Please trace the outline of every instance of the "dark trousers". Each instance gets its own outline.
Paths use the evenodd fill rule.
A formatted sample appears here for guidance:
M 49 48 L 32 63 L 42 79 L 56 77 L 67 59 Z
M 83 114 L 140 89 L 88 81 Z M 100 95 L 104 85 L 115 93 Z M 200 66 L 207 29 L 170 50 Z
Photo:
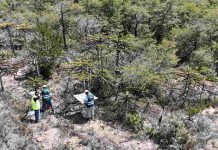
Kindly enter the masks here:
M 43 103 L 42 106 L 42 110 L 40 111 L 44 112 L 45 110 L 52 109 L 53 115 L 55 113 L 52 103 L 48 104 L 47 103 Z
M 38 123 L 40 118 L 40 110 L 34 110 L 35 112 L 35 122 Z

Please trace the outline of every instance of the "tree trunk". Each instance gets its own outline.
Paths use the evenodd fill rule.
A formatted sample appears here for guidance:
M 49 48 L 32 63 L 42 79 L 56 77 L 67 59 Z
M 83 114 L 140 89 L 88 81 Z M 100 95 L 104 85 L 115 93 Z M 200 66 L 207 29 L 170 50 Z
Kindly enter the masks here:
M 99 70 L 101 66 L 102 68 L 102 64 L 101 60 L 102 62 L 101 56 L 102 58 L 101 54 L 102 56 L 102 49 L 97 46 L 96 48 L 97 54 L 97 59 L 98 65 L 97 66 Z M 101 45 L 102 41 L 101 37 L 98 42 L 97 41 L 98 45 Z
M 185 104 L 187 100 L 187 95 L 190 89 L 190 84 L 191 84 L 189 80 L 190 80 L 190 74 L 189 71 L 186 78 L 186 82 L 185 85 L 184 90 L 180 96 L 178 96 L 183 98 L 181 100 L 183 101 L 180 106 L 181 109 Z
M 116 58 L 116 67 L 119 67 L 119 63 L 120 55 L 119 42 L 120 42 L 118 37 L 117 45 Z
M 98 64 L 97 62 L 97 68 L 100 69 L 100 56 L 99 47 L 97 45 L 96 49 L 97 53 L 97 60 Z
M 139 22 L 137 22 L 134 29 L 134 34 L 136 38 L 138 35 L 137 29 L 139 24 Z
M 7 30 L 10 42 L 10 44 L 13 54 L 16 55 L 15 52 L 14 44 L 12 38 L 11 31 L 9 26 L 7 26 L 6 29 Z
M 67 31 L 66 32 L 67 29 L 66 24 L 64 20 L 64 16 L 63 7 L 61 4 L 61 16 L 60 21 L 62 28 L 62 37 L 63 35 L 62 39 L 63 37 L 64 50 L 67 51 L 68 50 L 68 46 L 66 41 L 66 37 Z
M 4 88 L 3 84 L 2 77 L 0 77 L 0 83 L 1 87 L 0 92 L 4 92 Z
M 218 62 L 216 63 L 215 64 L 216 69 L 215 69 L 218 77 Z
M 65 99 L 67 94 L 68 96 L 69 89 L 69 85 L 71 81 L 70 74 L 69 72 L 69 75 L 67 79 L 67 82 L 66 87 L 63 93 L 64 93 L 63 96 Z
M 137 19 L 137 15 L 135 14 L 136 23 L 134 27 L 134 34 L 136 38 L 138 35 L 138 31 L 137 31 L 139 23 L 139 21 Z
M 101 72 L 103 72 L 103 51 L 101 47 L 100 52 L 100 60 Z
M 84 30 L 85 36 L 86 38 L 88 35 L 88 29 L 89 23 L 89 19 L 86 20 L 86 25 Z
M 39 65 L 38 67 L 38 62 L 35 58 L 34 61 L 34 62 L 36 69 L 35 67 L 37 74 L 37 76 L 40 76 Z

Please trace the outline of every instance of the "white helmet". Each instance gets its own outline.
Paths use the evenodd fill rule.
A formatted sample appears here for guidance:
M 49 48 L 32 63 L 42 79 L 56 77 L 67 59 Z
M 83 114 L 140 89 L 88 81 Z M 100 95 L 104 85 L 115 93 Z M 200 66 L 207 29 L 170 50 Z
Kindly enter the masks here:
M 43 85 L 43 88 L 46 88 L 47 86 L 48 85 Z
M 85 90 L 84 93 L 89 93 L 89 90 Z

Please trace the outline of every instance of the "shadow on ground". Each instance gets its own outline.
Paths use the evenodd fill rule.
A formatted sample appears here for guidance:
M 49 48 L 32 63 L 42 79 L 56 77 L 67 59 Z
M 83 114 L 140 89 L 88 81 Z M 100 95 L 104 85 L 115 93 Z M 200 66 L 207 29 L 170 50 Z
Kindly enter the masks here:
M 28 118 L 22 118 L 21 121 L 23 123 L 27 123 L 34 124 L 35 122 L 36 121 Z
M 78 113 L 66 115 L 63 117 L 71 121 L 75 124 L 84 124 L 88 122 L 90 120 L 86 118 L 81 114 L 83 113 L 79 112 L 76 112 Z

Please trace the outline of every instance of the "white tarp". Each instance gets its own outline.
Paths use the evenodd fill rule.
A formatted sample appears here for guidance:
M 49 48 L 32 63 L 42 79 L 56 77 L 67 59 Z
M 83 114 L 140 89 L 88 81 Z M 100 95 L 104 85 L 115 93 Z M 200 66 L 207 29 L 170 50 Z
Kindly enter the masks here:
M 84 104 L 84 102 L 86 95 L 85 93 L 81 93 L 81 94 L 74 95 L 75 98 L 83 104 Z M 94 100 L 98 99 L 95 95 L 94 97 Z
M 30 111 L 27 113 L 27 117 L 32 116 L 36 113 L 34 111 Z
M 31 118 L 35 115 L 35 111 L 29 111 L 27 114 L 26 118 L 31 117 Z M 40 114 L 39 119 L 41 119 L 41 115 Z
M 35 97 L 35 91 L 31 91 L 28 93 L 31 97 L 31 99 L 34 95 Z

